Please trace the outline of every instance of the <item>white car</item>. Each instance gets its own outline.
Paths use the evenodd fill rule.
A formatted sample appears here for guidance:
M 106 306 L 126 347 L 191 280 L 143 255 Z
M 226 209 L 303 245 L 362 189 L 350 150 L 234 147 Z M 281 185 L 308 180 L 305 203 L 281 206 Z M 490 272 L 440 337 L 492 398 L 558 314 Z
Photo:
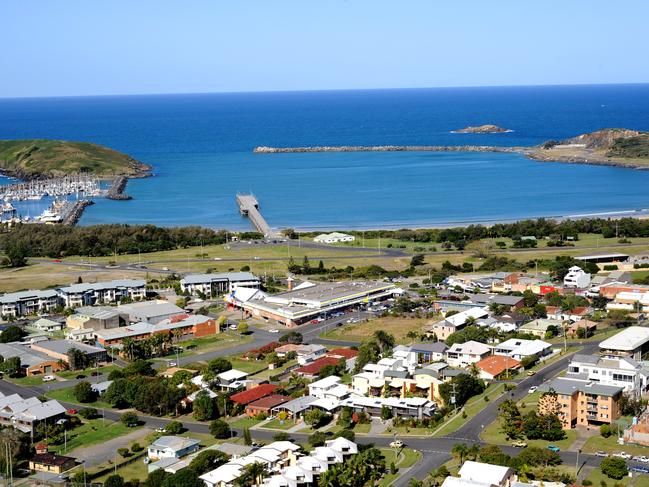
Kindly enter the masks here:
M 624 452 L 618 452 L 613 454 L 612 456 L 615 457 L 626 459 L 628 459 L 627 460 L 632 458 L 632 455 L 629 454 L 623 451 Z
M 395 440 L 389 444 L 390 448 L 395 448 L 393 449 L 401 448 L 405 445 L 404 444 L 401 440 Z
M 162 267 L 162 270 L 165 271 L 169 271 L 169 268 L 167 267 Z
M 47 376 L 43 376 L 42 381 L 45 382 L 54 381 L 56 380 L 54 376 L 50 375 L 45 375 Z
M 169 363 L 169 366 L 172 367 L 176 367 L 177 365 L 177 363 L 172 361 L 172 362 Z
M 535 392 L 538 388 L 537 386 L 533 386 L 528 389 L 528 394 L 531 394 Z
M 214 257 L 213 260 L 215 261 L 219 261 L 223 259 L 219 257 L 218 257 Z
M 267 330 L 271 333 L 279 333 L 279 330 L 277 329 L 269 329 L 271 330 Z

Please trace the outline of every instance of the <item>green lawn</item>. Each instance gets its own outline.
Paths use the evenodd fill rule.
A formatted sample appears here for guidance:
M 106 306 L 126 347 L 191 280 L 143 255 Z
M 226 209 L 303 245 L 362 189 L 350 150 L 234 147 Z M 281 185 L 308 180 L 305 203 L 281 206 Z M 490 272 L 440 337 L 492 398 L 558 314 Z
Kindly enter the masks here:
M 388 471 L 379 484 L 380 487 L 388 487 L 393 485 L 394 481 L 403 474 L 402 470 L 413 466 L 421 457 L 421 453 L 409 448 L 404 448 L 399 452 L 396 462 L 395 459 L 395 450 L 388 448 L 380 448 L 380 450 L 383 454 L 386 460 L 386 466 Z M 389 468 L 393 461 L 395 465 L 399 470 L 395 474 L 389 473 Z
M 93 407 L 99 409 L 104 409 L 113 407 L 109 403 L 99 400 L 92 403 L 81 403 L 75 398 L 74 393 L 74 387 L 65 388 L 56 390 L 48 391 L 45 396 L 59 401 L 77 404 L 81 407 Z
M 180 342 L 179 345 L 185 350 L 177 356 L 181 357 L 187 357 L 197 353 L 200 353 L 227 348 L 247 343 L 253 340 L 252 336 L 246 335 L 242 335 L 228 331 L 209 337 L 196 338 Z M 170 355 L 164 358 L 167 360 L 174 360 L 177 355 Z M 189 346 L 191 349 L 187 350 Z
M 258 361 L 254 360 L 245 360 L 238 357 L 226 357 L 231 363 L 233 368 L 249 374 L 254 374 L 259 373 L 263 371 L 268 368 L 268 364 L 262 360 Z
M 297 360 L 291 360 L 281 366 L 271 370 L 267 368 L 253 375 L 255 379 L 264 379 L 268 380 L 271 376 L 275 376 L 284 372 L 290 367 L 297 364 Z
M 16 378 L 12 378 L 7 375 L 3 379 L 18 385 L 27 387 L 32 386 L 36 386 L 44 384 L 42 380 L 42 375 L 20 377 Z
M 246 416 L 244 417 L 240 417 L 233 420 L 229 425 L 233 428 L 240 428 L 238 429 L 248 428 L 252 427 L 260 423 L 262 421 Z
M 445 436 L 454 432 L 462 426 L 466 422 L 472 418 L 479 412 L 485 408 L 489 403 L 484 400 L 485 396 L 489 398 L 490 401 L 498 398 L 504 391 L 504 383 L 492 383 L 487 388 L 484 393 L 469 400 L 463 408 L 467 417 L 463 418 L 461 413 L 456 415 L 449 419 L 439 428 L 434 432 L 434 436 Z
M 119 465 L 117 469 L 117 474 L 122 476 L 126 481 L 137 479 L 142 481 L 145 480 L 148 475 L 148 465 L 143 462 L 145 454 L 141 454 L 136 460 L 121 467 Z M 111 461 L 106 464 L 100 465 L 92 469 L 88 470 L 89 475 L 92 476 L 92 472 L 97 472 L 104 468 L 114 465 Z M 114 469 L 102 476 L 97 478 L 93 478 L 94 481 L 99 482 L 104 482 L 109 476 L 115 474 Z
M 278 419 L 274 419 L 260 426 L 262 428 L 266 429 L 270 429 L 287 430 L 295 426 L 297 424 L 292 420 L 286 420 L 282 421 Z
M 594 436 L 588 439 L 582 448 L 582 451 L 589 453 L 594 453 L 598 451 L 605 451 L 610 453 L 624 451 L 633 455 L 642 455 L 649 456 L 649 447 L 625 444 L 620 446 L 617 442 L 617 436 L 613 435 L 608 438 L 604 438 L 598 435 L 599 436 Z
M 500 419 L 497 419 L 483 430 L 480 436 L 482 440 L 489 444 L 501 445 L 505 445 L 509 444 L 504 434 L 500 432 Z M 566 438 L 558 441 L 532 440 L 523 439 L 530 446 L 534 446 L 543 448 L 547 448 L 548 445 L 554 445 L 558 447 L 563 451 L 567 450 L 577 438 L 577 433 L 573 430 L 565 430 Z
M 101 367 L 98 369 L 94 368 L 89 368 L 82 370 L 66 370 L 58 372 L 55 375 L 65 379 L 73 379 L 77 376 L 81 374 L 85 375 L 89 382 L 93 382 L 97 379 L 91 376 L 91 373 L 98 371 L 99 373 L 108 375 L 111 371 L 120 368 L 116 365 L 108 365 L 110 366 Z
M 71 430 L 67 433 L 67 453 L 77 448 L 105 442 L 112 439 L 123 435 L 132 431 L 137 428 L 129 428 L 120 422 L 103 421 L 102 419 L 96 419 L 84 423 L 78 427 Z M 54 453 L 61 454 L 65 454 L 65 445 L 61 444 L 54 447 Z

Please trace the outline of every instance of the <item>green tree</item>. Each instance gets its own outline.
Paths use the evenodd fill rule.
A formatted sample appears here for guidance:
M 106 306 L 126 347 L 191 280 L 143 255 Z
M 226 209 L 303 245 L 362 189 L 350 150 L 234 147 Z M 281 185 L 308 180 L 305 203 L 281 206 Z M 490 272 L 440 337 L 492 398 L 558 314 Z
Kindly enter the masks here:
M 190 463 L 189 468 L 195 471 L 199 476 L 217 468 L 227 462 L 229 458 L 228 455 L 223 452 L 216 450 L 204 450 L 197 455 Z
M 460 464 L 462 464 L 466 458 L 468 454 L 469 447 L 465 444 L 464 443 L 458 444 L 460 443 L 453 445 L 451 452 L 453 456 L 454 457 L 458 459 Z
M 507 399 L 499 406 L 500 416 L 501 431 L 506 435 L 507 439 L 519 439 L 522 435 L 522 419 L 520 411 L 514 401 L 510 399 Z
M 628 475 L 628 470 L 626 462 L 624 459 L 616 457 L 609 457 L 602 460 L 600 464 L 600 468 L 603 474 L 607 475 L 610 478 L 617 480 L 621 479 Z
M 425 256 L 422 254 L 415 254 L 411 259 L 410 263 L 410 267 L 420 266 L 424 264 L 425 262 Z
M 249 428 L 244 428 L 243 431 L 243 436 L 244 444 L 247 445 L 252 445 L 252 438 L 251 433 Z
M 467 374 L 461 374 L 454 377 L 448 382 L 441 384 L 439 388 L 440 393 L 445 402 L 448 406 L 452 405 L 451 398 L 455 385 L 455 406 L 459 408 L 464 405 L 469 398 L 482 393 L 485 389 L 485 385 L 483 381 Z
M 215 438 L 220 439 L 226 439 L 230 437 L 231 433 L 230 426 L 224 421 L 220 419 L 216 419 L 210 423 L 210 432 Z
M 173 435 L 177 435 L 182 433 L 185 429 L 182 423 L 178 421 L 170 421 L 165 427 L 165 432 L 168 434 Z
M 124 480 L 122 476 L 117 474 L 113 474 L 109 476 L 108 476 L 104 482 L 104 487 L 123 487 L 125 484 Z
M 325 422 L 330 416 L 319 409 L 315 408 L 305 413 L 304 418 L 304 422 L 309 425 L 312 429 L 316 429 L 326 423 Z
M 204 487 L 205 485 L 203 481 L 199 479 L 197 472 L 190 468 L 185 468 L 170 476 L 165 478 L 159 487 Z
M 5 252 L 6 258 L 4 263 L 9 267 L 15 268 L 18 267 L 24 267 L 27 263 L 27 249 L 22 245 L 13 242 L 6 245 Z
M 208 392 L 204 390 L 200 390 L 197 394 L 192 404 L 193 412 L 193 418 L 199 421 L 205 421 L 213 419 L 215 414 L 215 410 L 214 403 Z
M 0 334 L 0 343 L 7 343 L 11 342 L 20 341 L 26 334 L 19 326 L 11 325 L 4 330 Z
M 358 354 L 355 362 L 354 373 L 360 372 L 366 364 L 374 362 L 378 360 L 380 356 L 381 350 L 378 344 L 375 340 L 371 340 L 361 343 L 358 349 Z
M 76 400 L 82 403 L 88 403 L 92 402 L 96 400 L 96 394 L 93 390 L 91 384 L 87 381 L 81 381 L 75 384 L 73 391 Z
M 325 433 L 320 431 L 315 431 L 314 433 L 310 435 L 308 439 L 308 443 L 313 447 L 323 446 L 327 437 Z
M 131 411 L 128 411 L 121 415 L 120 421 L 124 424 L 128 426 L 130 425 L 137 424 L 139 421 L 137 414 Z
M 240 334 L 247 334 L 249 330 L 249 326 L 247 322 L 243 321 L 241 321 L 238 323 L 237 330 Z
M 611 433 L 611 428 L 609 424 L 602 424 L 600 427 L 600 433 L 602 437 L 607 438 L 611 436 L 612 432 Z
M 374 340 L 378 343 L 381 353 L 385 353 L 390 350 L 395 346 L 395 340 L 394 336 L 388 333 L 383 330 L 376 330 L 373 335 Z

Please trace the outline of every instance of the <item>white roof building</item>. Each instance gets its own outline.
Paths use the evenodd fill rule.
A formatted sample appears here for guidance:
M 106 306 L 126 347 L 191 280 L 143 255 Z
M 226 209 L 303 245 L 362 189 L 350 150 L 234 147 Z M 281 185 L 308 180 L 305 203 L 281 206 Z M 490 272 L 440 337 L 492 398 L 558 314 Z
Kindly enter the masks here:
M 494 354 L 497 355 L 507 356 L 519 361 L 526 357 L 534 355 L 541 357 L 550 353 L 552 345 L 541 340 L 529 340 L 513 338 L 494 346 Z
M 446 362 L 453 367 L 466 367 L 481 360 L 492 353 L 492 348 L 485 344 L 475 341 L 469 341 L 461 344 L 453 344 L 446 352 Z
M 613 336 L 601 342 L 599 345 L 600 350 L 603 356 L 612 357 L 628 357 L 637 360 L 641 360 L 643 356 L 649 349 L 649 327 L 632 326 L 625 329 Z
M 591 279 L 591 274 L 584 272 L 579 266 L 574 266 L 569 269 L 567 274 L 565 275 L 563 283 L 565 288 L 577 288 L 582 289 L 586 288 L 590 285 Z
M 329 243 L 350 242 L 355 240 L 355 237 L 351 235 L 338 232 L 333 232 L 328 234 L 321 234 L 315 237 L 312 241 L 319 243 Z

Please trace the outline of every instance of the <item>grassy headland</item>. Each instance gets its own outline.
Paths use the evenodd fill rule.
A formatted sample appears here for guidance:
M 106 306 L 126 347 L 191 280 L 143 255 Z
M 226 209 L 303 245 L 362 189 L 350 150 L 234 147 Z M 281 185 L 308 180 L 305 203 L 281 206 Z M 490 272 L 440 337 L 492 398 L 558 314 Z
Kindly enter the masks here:
M 120 175 L 132 177 L 140 177 L 148 175 L 151 168 L 125 154 L 94 143 L 38 139 L 26 139 L 24 140 L 0 140 L 0 171 L 8 175 L 27 180 L 44 177 L 54 177 L 80 173 L 84 173 L 100 177 L 108 177 Z

